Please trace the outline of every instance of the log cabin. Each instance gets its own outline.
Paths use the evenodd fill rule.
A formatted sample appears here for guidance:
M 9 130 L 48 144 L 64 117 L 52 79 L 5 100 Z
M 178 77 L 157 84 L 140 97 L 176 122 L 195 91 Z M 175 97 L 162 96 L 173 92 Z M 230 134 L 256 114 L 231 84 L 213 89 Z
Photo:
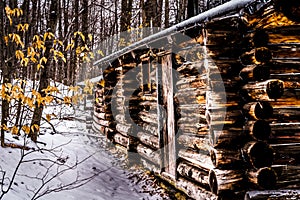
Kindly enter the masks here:
M 299 99 L 300 79 L 300 3 L 296 0 L 233 0 L 231 1 L 204 1 L 196 16 L 146 38 L 95 62 L 96 66 L 102 68 L 102 84 L 95 86 L 95 97 L 93 117 L 93 129 L 96 134 L 102 134 L 127 152 L 129 161 L 140 164 L 194 199 L 266 199 L 274 194 L 277 200 L 276 195 L 290 197 L 292 192 L 299 200 L 300 176 L 300 103 Z

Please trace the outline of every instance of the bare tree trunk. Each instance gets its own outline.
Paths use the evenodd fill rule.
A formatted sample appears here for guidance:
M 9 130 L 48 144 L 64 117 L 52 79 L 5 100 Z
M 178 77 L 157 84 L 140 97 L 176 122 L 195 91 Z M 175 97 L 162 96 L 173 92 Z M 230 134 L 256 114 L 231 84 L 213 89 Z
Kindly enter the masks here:
M 48 87 L 49 83 L 49 76 L 47 73 L 51 63 L 50 50 L 53 44 L 53 40 L 49 39 L 47 39 L 45 43 L 46 49 L 45 53 L 45 57 L 49 59 L 48 60 L 44 67 L 44 68 L 39 69 L 41 70 L 40 83 L 38 91 L 41 95 L 42 97 L 46 97 L 45 96 L 44 88 L 45 89 Z M 40 126 L 40 124 L 44 107 L 41 103 L 41 105 L 36 104 L 36 108 L 34 110 L 33 116 L 32 118 L 31 127 L 33 127 L 29 135 L 31 137 L 32 141 L 36 142 L 39 130 L 39 129 L 34 126 L 35 125 Z M 56 29 L 57 13 L 57 1 L 55 0 L 51 0 L 50 10 L 50 14 L 47 26 L 48 27 L 48 31 L 50 31 L 54 33 Z

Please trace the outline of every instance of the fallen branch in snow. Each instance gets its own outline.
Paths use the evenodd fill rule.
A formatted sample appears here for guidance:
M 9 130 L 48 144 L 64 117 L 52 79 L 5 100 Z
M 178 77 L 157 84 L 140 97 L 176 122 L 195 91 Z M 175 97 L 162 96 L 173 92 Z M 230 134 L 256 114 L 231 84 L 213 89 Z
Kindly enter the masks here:
M 29 186 L 25 186 L 27 190 L 32 193 L 31 199 L 34 200 L 39 199 L 51 193 L 55 192 L 59 192 L 67 190 L 71 190 L 82 186 L 86 184 L 92 180 L 101 173 L 102 173 L 110 169 L 110 167 L 104 170 L 95 171 L 95 168 L 92 168 L 92 174 L 84 177 L 82 177 L 82 174 L 77 171 L 77 168 L 94 156 L 96 152 L 90 154 L 84 158 L 80 159 L 76 156 L 76 158 L 73 162 L 69 155 L 64 154 L 63 149 L 66 145 L 70 144 L 71 140 L 66 143 L 54 147 L 46 148 L 41 148 L 36 144 L 35 144 L 37 148 L 32 148 L 28 149 L 22 148 L 20 150 L 20 157 L 15 168 L 12 173 L 8 175 L 9 173 L 0 166 L 0 189 L 1 187 L 0 196 L 1 200 L 5 195 L 11 191 L 13 186 L 16 185 L 15 181 L 16 177 L 22 177 L 29 180 L 31 184 L 34 181 L 38 183 L 30 188 Z M 21 173 L 19 171 L 20 167 L 25 164 L 38 164 L 36 170 L 33 175 Z M 68 173 L 77 174 L 73 179 L 65 183 L 58 181 L 61 180 L 63 175 Z M 24 148 L 27 140 L 26 137 L 24 137 Z

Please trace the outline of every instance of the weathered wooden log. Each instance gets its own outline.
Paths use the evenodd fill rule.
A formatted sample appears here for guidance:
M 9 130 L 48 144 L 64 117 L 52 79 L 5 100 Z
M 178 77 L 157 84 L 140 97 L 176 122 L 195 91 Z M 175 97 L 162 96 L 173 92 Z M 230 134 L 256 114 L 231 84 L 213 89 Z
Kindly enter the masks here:
M 235 150 L 221 149 L 211 149 L 210 154 L 212 162 L 216 168 L 221 169 L 238 169 L 242 168 L 243 164 L 243 161 L 240 150 L 236 149 Z
M 297 22 L 300 22 L 300 14 L 299 9 L 300 5 L 299 1 L 295 0 L 291 0 L 288 2 L 287 2 L 283 0 L 276 0 L 275 9 L 280 12 L 281 12 L 290 19 Z
M 299 121 L 300 111 L 300 105 L 299 107 L 300 100 L 299 102 L 295 101 L 281 101 L 279 102 L 271 102 L 271 104 L 273 107 L 273 115 L 271 119 L 274 123 L 292 123 L 292 122 L 296 123 Z
M 300 162 L 300 143 L 288 143 L 286 144 L 271 144 L 271 146 L 274 150 L 275 154 L 274 160 L 274 164 L 283 164 L 298 165 Z
M 220 195 L 223 193 L 225 193 L 243 190 L 245 185 L 244 180 L 244 175 L 243 171 L 237 170 L 225 170 L 211 169 L 209 173 L 209 183 L 211 191 L 215 194 Z
M 114 125 L 114 123 L 108 120 L 106 120 L 98 119 L 94 114 L 93 117 L 93 121 L 99 125 L 105 126 L 108 127 L 112 127 L 110 126 Z
M 194 148 L 194 149 L 198 150 L 209 151 L 210 147 L 209 144 L 210 144 L 209 140 L 209 136 L 207 133 L 207 135 L 189 134 L 181 134 L 178 138 L 178 143 L 186 147 Z
M 123 146 L 127 148 L 129 144 L 129 138 L 125 136 L 121 135 L 123 134 L 116 133 L 113 137 L 113 142 Z
M 263 82 L 248 84 L 243 87 L 243 88 L 251 99 L 263 101 L 263 100 L 278 99 L 282 97 L 284 93 L 284 83 L 283 81 L 274 79 L 275 80 L 268 80 Z
M 296 166 L 290 165 L 275 165 L 271 168 L 276 172 L 277 176 L 277 188 L 292 188 L 299 189 L 300 179 L 300 168 L 297 164 Z
M 299 66 L 299 62 L 295 61 L 294 62 L 284 61 L 286 62 L 280 61 L 279 60 L 277 61 L 271 62 L 273 63 L 268 65 L 270 65 L 270 77 L 278 75 L 289 74 L 296 74 L 300 73 L 300 70 L 298 66 Z
M 207 77 L 204 75 L 197 75 L 199 76 L 182 77 L 178 82 L 177 80 L 176 86 L 178 90 L 183 90 L 187 88 L 206 88 L 207 86 Z
M 272 54 L 270 50 L 268 48 L 264 47 L 259 47 L 254 49 L 249 52 L 247 52 L 240 56 L 240 60 L 242 64 L 247 65 L 257 64 L 261 64 L 270 62 L 272 58 Z
M 223 78 L 223 80 L 221 77 L 217 79 L 222 79 L 220 80 L 213 80 L 213 78 L 210 79 L 208 84 L 209 88 L 207 88 L 211 91 L 218 93 L 223 91 L 228 93 L 231 92 L 236 92 L 238 87 L 239 89 L 242 85 L 240 78 L 228 77 L 228 79 Z M 226 96 L 230 97 L 229 95 Z M 212 77 L 211 75 L 210 77 Z
M 157 124 L 157 113 L 152 112 L 140 111 L 139 113 L 139 117 L 145 122 L 155 124 Z
M 145 132 L 140 132 L 137 134 L 137 138 L 144 144 L 156 150 L 160 148 L 159 139 L 158 137 L 152 134 L 149 134 Z
M 97 132 L 95 133 L 101 133 L 99 134 L 105 135 L 105 128 L 107 127 L 103 126 L 102 126 L 98 124 L 93 121 L 92 126 L 93 131 Z
M 212 147 L 219 148 L 230 149 L 239 148 L 241 147 L 251 139 L 243 130 L 243 128 L 238 128 L 223 126 L 212 126 L 209 131 L 210 139 L 210 144 Z
M 182 158 L 187 161 L 192 163 L 196 166 L 205 170 L 209 170 L 214 168 L 214 166 L 210 158 L 209 153 L 208 151 L 202 152 L 189 149 L 180 149 L 178 153 L 178 155 L 181 159 Z
M 264 190 L 250 191 L 246 193 L 244 200 L 263 200 L 270 199 L 274 200 L 293 199 L 299 199 L 300 197 L 300 190 L 292 190 L 286 189 L 284 190 L 280 189 L 282 190 Z
M 274 151 L 273 148 L 264 142 L 262 142 L 258 141 L 258 142 L 253 141 L 248 143 L 242 149 L 244 159 L 250 166 L 259 169 L 257 168 L 269 167 L 272 165 L 274 158 L 273 153 L 274 155 Z
M 180 104 L 177 109 L 178 112 L 180 113 L 181 117 L 199 118 L 200 117 L 203 115 L 205 115 L 206 106 L 205 105 L 193 104 L 188 104 L 182 105 Z
M 245 118 L 241 110 L 233 110 L 225 111 L 224 108 L 219 108 L 221 109 L 211 109 L 207 110 L 206 114 L 206 118 L 208 125 L 209 125 L 216 128 L 216 130 L 218 126 L 222 127 L 225 126 L 229 126 L 242 127 L 245 121 Z
M 249 65 L 251 66 L 246 66 L 246 67 L 242 69 L 239 75 L 242 79 L 244 81 L 260 81 L 267 80 L 270 76 L 270 68 L 269 66 L 257 65 Z
M 276 187 L 277 179 L 277 175 L 275 171 L 270 167 L 265 167 L 257 170 L 251 170 L 247 172 L 247 177 L 250 184 L 252 188 L 259 189 L 273 189 Z
M 300 57 L 299 48 L 297 51 L 297 47 L 295 48 L 296 47 L 292 44 L 287 44 L 284 46 L 280 45 L 276 46 L 273 46 L 272 51 L 273 55 L 273 59 L 276 60 L 291 60 L 300 59 Z M 291 48 L 286 48 L 289 47 Z
M 178 123 L 179 127 L 181 124 L 192 125 L 190 126 L 195 126 L 198 124 L 196 123 L 206 124 L 206 120 L 205 115 L 201 115 L 198 117 L 193 118 L 189 117 L 183 117 L 179 118 Z
M 206 108 L 208 109 L 223 108 L 235 106 L 239 106 L 241 99 L 242 98 L 238 95 L 237 95 L 236 91 L 234 92 L 218 91 L 220 92 L 214 91 L 207 91 L 206 94 Z M 221 90 L 223 89 L 221 88 L 220 88 Z
M 244 105 L 243 108 L 245 115 L 251 119 L 255 119 L 256 120 L 261 119 L 265 119 L 270 118 L 273 114 L 273 109 L 270 103 L 266 102 L 251 102 L 249 103 Z
M 254 139 L 261 140 L 265 140 L 269 139 L 269 138 L 271 134 L 271 129 L 270 124 L 266 121 L 262 120 L 258 120 L 256 121 L 248 121 L 244 129 L 247 134 L 251 135 Z
M 140 122 L 138 125 L 142 128 L 144 132 L 146 132 L 150 134 L 152 134 L 156 136 L 158 136 L 158 127 L 156 125 L 152 125 L 144 122 Z
M 177 168 L 177 172 L 182 176 L 190 180 L 195 181 L 205 187 L 208 188 L 209 184 L 209 179 L 208 174 L 209 176 L 209 171 L 207 170 L 201 169 L 191 165 L 187 162 L 180 162 Z
M 192 78 L 198 76 L 200 73 L 200 75 L 205 74 L 206 69 L 205 68 L 203 64 L 203 62 L 199 61 L 201 62 L 197 61 L 199 62 L 192 62 L 184 63 L 179 67 L 177 69 L 181 76 L 181 78 L 186 78 L 190 77 Z
M 274 123 L 270 124 L 272 132 L 271 138 L 269 140 L 270 143 L 275 144 L 293 143 L 297 143 L 300 142 L 300 123 L 296 122 L 294 123 Z
M 101 112 L 103 113 L 95 112 L 94 111 L 94 115 L 99 119 L 107 120 L 111 120 L 112 119 L 112 115 L 110 114 L 105 113 Z
M 141 156 L 155 164 L 160 166 L 162 161 L 161 156 L 161 151 L 159 150 L 155 150 L 145 146 L 141 144 L 140 143 L 137 147 L 137 154 L 138 152 Z
M 117 131 L 123 135 L 126 136 L 130 135 L 132 130 L 132 125 L 130 124 L 125 124 L 117 123 L 116 128 Z
M 195 184 L 195 182 L 190 181 L 182 177 L 179 177 L 175 184 L 176 187 L 182 190 L 192 198 L 199 200 L 205 199 L 216 200 L 218 199 L 218 197 L 205 189 L 203 186 L 198 186 L 200 185 Z

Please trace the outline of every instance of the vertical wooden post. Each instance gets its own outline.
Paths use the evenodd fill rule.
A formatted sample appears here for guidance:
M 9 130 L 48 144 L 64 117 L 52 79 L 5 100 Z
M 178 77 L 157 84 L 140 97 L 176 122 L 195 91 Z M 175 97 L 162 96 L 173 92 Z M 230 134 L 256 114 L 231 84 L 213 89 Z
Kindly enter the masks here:
M 175 129 L 175 115 L 174 108 L 173 85 L 172 62 L 172 54 L 168 54 L 162 58 L 162 75 L 163 101 L 163 105 L 166 110 L 166 123 L 165 127 L 166 127 L 163 132 L 164 148 L 164 161 L 165 173 L 171 178 L 175 179 L 176 177 L 176 162 Z

